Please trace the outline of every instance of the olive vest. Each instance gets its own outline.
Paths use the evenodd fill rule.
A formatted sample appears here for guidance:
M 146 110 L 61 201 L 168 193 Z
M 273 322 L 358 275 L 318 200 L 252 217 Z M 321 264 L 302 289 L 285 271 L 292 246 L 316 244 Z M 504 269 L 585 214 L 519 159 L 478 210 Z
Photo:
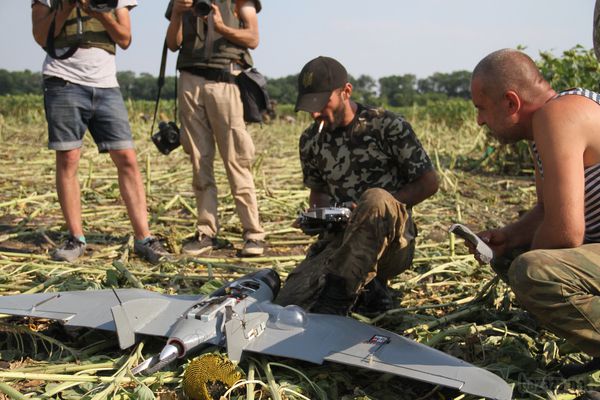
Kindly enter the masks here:
M 55 48 L 64 48 L 78 45 L 83 48 L 97 47 L 105 50 L 111 54 L 116 54 L 116 49 L 115 43 L 110 37 L 103 26 L 101 22 L 81 11 L 83 30 L 82 40 L 79 42 L 77 36 L 77 16 L 76 9 L 73 9 L 66 21 L 61 32 L 55 39 L 54 44 Z
M 230 42 L 216 31 L 214 33 L 214 38 L 211 55 L 207 59 L 205 47 L 205 42 L 207 35 L 208 24 L 200 17 L 196 17 L 191 11 L 184 14 L 182 24 L 183 35 L 182 46 L 179 52 L 177 63 L 177 69 L 192 68 L 208 68 L 223 69 L 228 67 L 232 63 L 237 63 L 246 68 L 252 66 L 253 62 L 248 49 Z M 235 0 L 216 0 L 215 2 L 219 8 L 225 25 L 234 28 L 239 28 L 243 27 L 243 23 L 235 14 Z

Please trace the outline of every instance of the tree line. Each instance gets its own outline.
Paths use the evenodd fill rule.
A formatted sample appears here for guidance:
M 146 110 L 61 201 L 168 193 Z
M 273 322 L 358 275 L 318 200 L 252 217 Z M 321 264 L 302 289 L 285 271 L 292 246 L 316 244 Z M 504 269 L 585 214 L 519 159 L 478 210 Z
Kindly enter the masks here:
M 469 90 L 470 74 L 467 70 L 449 73 L 436 73 L 424 79 L 418 79 L 414 74 L 396 75 L 384 77 L 377 80 L 368 75 L 361 75 L 356 78 L 350 76 L 350 81 L 354 88 L 354 96 L 358 102 L 374 105 L 404 106 L 422 103 L 430 99 L 441 99 L 452 97 L 469 98 L 470 94 Z M 138 100 L 155 100 L 158 88 L 156 77 L 146 73 L 137 74 L 131 71 L 122 71 L 117 73 L 117 78 L 124 98 Z M 0 68 L 0 95 L 31 94 L 41 94 L 42 77 L 40 72 L 24 71 L 8 71 Z M 292 104 L 296 101 L 297 89 L 297 74 L 278 78 L 267 78 L 270 98 L 280 104 Z M 167 76 L 161 94 L 161 99 L 175 99 L 175 76 Z
M 401 107 L 426 104 L 433 100 L 442 100 L 450 98 L 470 99 L 470 72 L 464 70 L 448 73 L 437 72 L 426 78 L 418 79 L 415 74 L 393 75 L 376 79 L 368 75 L 349 78 L 354 88 L 354 99 L 365 104 Z M 593 50 L 578 45 L 564 52 L 559 57 L 547 52 L 541 52 L 537 64 L 543 75 L 551 84 L 557 90 L 578 86 L 598 91 L 600 79 L 600 65 L 596 59 Z M 117 72 L 117 76 L 123 95 L 126 99 L 143 100 L 155 100 L 157 92 L 157 78 L 147 73 L 136 74 L 130 71 Z M 8 71 L 0 68 L 0 95 L 41 93 L 42 78 L 40 72 L 22 71 Z M 295 104 L 297 92 L 297 74 L 278 78 L 268 78 L 268 91 L 271 98 L 280 104 Z M 176 91 L 174 76 L 167 76 L 162 91 L 162 99 L 174 99 Z

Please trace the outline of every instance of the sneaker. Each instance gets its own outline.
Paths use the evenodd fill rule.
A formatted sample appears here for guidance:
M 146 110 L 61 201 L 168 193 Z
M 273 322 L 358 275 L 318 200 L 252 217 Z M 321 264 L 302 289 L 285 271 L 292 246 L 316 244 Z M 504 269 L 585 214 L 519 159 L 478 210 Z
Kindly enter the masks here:
M 62 246 L 55 250 L 52 255 L 52 259 L 57 261 L 61 261 L 72 262 L 84 254 L 86 244 L 73 236 L 69 236 L 66 241 Z
M 249 239 L 244 242 L 244 245 L 239 254 L 243 257 L 250 257 L 259 256 L 263 255 L 265 245 L 264 241 Z
M 163 246 L 158 238 L 152 237 L 145 241 L 135 241 L 134 246 L 134 251 L 137 255 L 146 260 L 152 264 L 157 264 L 161 262 L 166 260 L 170 254 Z
M 189 242 L 183 246 L 182 251 L 185 254 L 195 256 L 200 255 L 204 253 L 217 248 L 218 244 L 217 239 L 203 234 L 197 234 L 195 239 Z

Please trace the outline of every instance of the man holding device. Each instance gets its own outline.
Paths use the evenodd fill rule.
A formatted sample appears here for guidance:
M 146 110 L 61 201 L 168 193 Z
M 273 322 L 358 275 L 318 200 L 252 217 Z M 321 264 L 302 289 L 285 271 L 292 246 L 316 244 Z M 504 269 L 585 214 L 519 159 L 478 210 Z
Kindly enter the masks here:
M 311 208 L 346 205 L 353 209 L 345 228 L 325 231 L 310 248 L 306 258 L 288 277 L 276 300 L 281 305 L 295 304 L 313 312 L 347 315 L 361 295 L 360 306 L 367 312 L 381 312 L 392 307 L 392 300 L 387 288 L 387 281 L 411 266 L 415 245 L 416 229 L 412 219 L 412 207 L 433 195 L 438 190 L 438 180 L 430 159 L 407 121 L 391 112 L 358 104 L 351 100 L 352 88 L 345 67 L 335 59 L 328 57 L 317 57 L 306 64 L 299 75 L 296 109 L 309 112 L 314 121 L 300 136 L 300 154 L 304 183 L 310 190 L 309 203 Z M 345 209 L 329 209 L 333 219 L 340 217 L 339 212 Z
M 66 243 L 52 254 L 55 260 L 72 262 L 83 255 L 86 245 L 81 216 L 80 189 L 77 174 L 84 134 L 88 128 L 101 153 L 108 152 L 117 169 L 120 192 L 126 207 L 135 235 L 134 252 L 152 263 L 157 263 L 168 255 L 159 240 L 151 235 L 148 225 L 145 193 L 137 162 L 126 108 L 117 82 L 115 58 L 116 46 L 126 50 L 131 43 L 130 9 L 137 5 L 136 0 L 105 1 L 73 0 L 32 0 L 32 23 L 34 40 L 48 52 L 42 70 L 44 78 L 44 101 L 49 134 L 49 148 L 56 151 L 56 181 L 58 197 L 69 233 Z
M 504 143 L 514 143 L 521 140 L 529 140 L 534 158 L 537 202 L 533 208 L 514 222 L 501 228 L 481 232 L 478 236 L 489 245 L 494 255 L 491 265 L 512 288 L 520 304 L 552 331 L 595 358 L 592 362 L 579 368 L 564 368 L 563 375 L 570 375 L 600 368 L 600 218 L 600 108 L 600 95 L 589 90 L 577 88 L 556 93 L 542 76 L 534 62 L 524 53 L 509 48 L 490 53 L 475 67 L 471 82 L 472 100 L 478 111 L 477 122 L 487 127 L 495 138 Z M 469 245 L 472 252 L 477 254 L 473 245 Z
M 247 131 L 243 116 L 243 107 L 235 77 L 244 69 L 253 65 L 249 50 L 258 47 L 259 39 L 257 12 L 261 10 L 260 0 L 224 0 L 216 2 L 205 0 L 172 0 L 167 10 L 167 17 L 170 21 L 167 33 L 167 44 L 170 50 L 179 52 L 177 66 L 180 73 L 178 84 L 178 100 L 181 125 L 181 143 L 192 164 L 193 176 L 192 184 L 196 198 L 197 214 L 195 239 L 183 245 L 183 252 L 190 255 L 199 255 L 224 245 L 217 240 L 219 230 L 217 189 L 213 166 L 217 147 L 223 160 L 235 205 L 242 226 L 244 243 L 239 253 L 243 256 L 259 256 L 263 254 L 265 233 L 259 221 L 258 207 L 251 167 L 254 154 L 254 145 L 251 137 Z

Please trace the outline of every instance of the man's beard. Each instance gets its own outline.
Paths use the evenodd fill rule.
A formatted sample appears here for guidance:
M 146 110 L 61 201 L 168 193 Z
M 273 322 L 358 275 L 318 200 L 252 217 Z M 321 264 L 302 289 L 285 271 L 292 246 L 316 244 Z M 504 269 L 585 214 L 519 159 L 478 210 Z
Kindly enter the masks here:
M 342 101 L 341 101 L 339 106 L 333 113 L 333 120 L 332 122 L 327 124 L 327 128 L 329 131 L 333 131 L 341 126 L 344 120 L 345 116 L 346 104 Z M 341 100 L 341 96 L 340 94 L 340 98 Z

